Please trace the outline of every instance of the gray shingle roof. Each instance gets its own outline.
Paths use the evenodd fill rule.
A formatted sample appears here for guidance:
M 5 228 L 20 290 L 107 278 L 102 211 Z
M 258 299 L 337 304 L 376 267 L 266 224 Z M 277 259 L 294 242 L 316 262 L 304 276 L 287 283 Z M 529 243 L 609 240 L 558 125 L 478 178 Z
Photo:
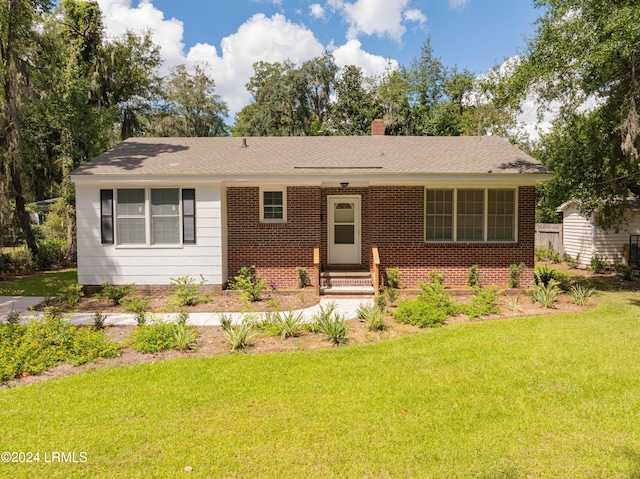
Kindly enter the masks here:
M 130 138 L 81 167 L 73 171 L 72 175 L 82 176 L 91 175 L 209 175 L 229 177 L 291 176 L 330 175 L 334 173 L 357 173 L 367 175 L 408 174 L 546 174 L 552 171 L 501 137 L 431 137 L 375 136 L 328 137 L 250 137 L 246 139 L 248 147 L 242 148 L 243 138 L 236 137 L 214 138 Z

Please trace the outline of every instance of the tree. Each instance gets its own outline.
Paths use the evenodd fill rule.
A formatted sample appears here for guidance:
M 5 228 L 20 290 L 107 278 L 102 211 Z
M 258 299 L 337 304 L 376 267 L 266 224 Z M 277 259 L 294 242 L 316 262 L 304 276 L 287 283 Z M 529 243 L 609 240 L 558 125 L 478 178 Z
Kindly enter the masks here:
M 371 124 L 374 119 L 381 118 L 383 111 L 382 105 L 376 99 L 371 89 L 365 85 L 366 80 L 360 68 L 349 64 L 343 69 L 341 77 L 336 86 L 336 95 L 337 99 L 332 109 L 330 121 L 330 128 L 339 135 L 370 135 Z
M 152 132 L 160 136 L 201 137 L 216 136 L 224 136 L 228 134 L 223 118 L 228 114 L 228 107 L 215 92 L 215 81 L 205 73 L 205 65 L 198 64 L 194 66 L 192 73 L 188 71 L 186 65 L 179 65 L 173 68 L 169 77 L 164 86 L 164 104 L 154 114 L 152 118 Z
M 548 138 L 543 139 L 541 147 L 544 161 L 553 166 L 559 173 L 570 179 L 571 194 L 581 201 L 584 213 L 598 212 L 597 221 L 604 227 L 619 226 L 623 220 L 626 201 L 620 201 L 628 196 L 640 194 L 638 153 L 640 129 L 637 107 L 640 101 L 640 3 L 633 0 L 622 0 L 607 2 L 596 0 L 537 0 L 534 5 L 545 10 L 539 21 L 536 36 L 530 41 L 526 55 L 516 67 L 505 88 L 511 102 L 518 102 L 533 91 L 543 102 L 543 106 L 559 105 L 560 113 Z M 558 155 L 561 150 L 564 158 Z
M 2 101 L 0 105 L 0 114 L 2 122 L 1 132 L 3 169 L 10 180 L 9 192 L 15 201 L 15 213 L 29 249 L 36 258 L 39 250 L 30 224 L 29 216 L 25 208 L 25 199 L 21 177 L 22 155 L 20 150 L 21 144 L 21 101 L 28 83 L 29 70 L 33 65 L 34 46 L 38 43 L 38 24 L 41 20 L 42 14 L 51 8 L 51 2 L 44 0 L 12 0 L 0 2 L 0 88 L 2 92 Z

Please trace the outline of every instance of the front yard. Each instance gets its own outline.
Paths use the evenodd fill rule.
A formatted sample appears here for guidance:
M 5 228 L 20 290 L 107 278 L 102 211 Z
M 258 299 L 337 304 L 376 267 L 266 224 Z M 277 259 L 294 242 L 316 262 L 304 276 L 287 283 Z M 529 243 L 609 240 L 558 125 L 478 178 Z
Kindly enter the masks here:
M 465 322 L 368 345 L 280 354 L 252 355 L 240 354 L 159 362 L 123 368 L 108 368 L 29 386 L 0 390 L 1 451 L 40 453 L 38 462 L 0 463 L 0 477 L 235 477 L 489 477 L 522 478 L 592 477 L 625 478 L 640 476 L 640 328 L 637 292 L 605 292 L 599 297 L 597 307 L 577 313 L 514 318 L 497 321 Z M 76 462 L 43 462 L 56 450 L 75 454 Z

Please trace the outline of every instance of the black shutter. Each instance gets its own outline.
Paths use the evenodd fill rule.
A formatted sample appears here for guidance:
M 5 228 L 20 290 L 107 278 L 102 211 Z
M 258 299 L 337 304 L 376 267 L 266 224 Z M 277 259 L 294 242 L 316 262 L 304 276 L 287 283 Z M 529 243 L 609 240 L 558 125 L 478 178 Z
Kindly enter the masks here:
M 101 212 L 101 240 L 102 244 L 114 244 L 113 218 L 113 190 L 100 190 Z
M 182 210 L 183 216 L 182 220 L 183 224 L 183 244 L 196 244 L 196 238 L 195 195 L 195 189 L 182 189 Z

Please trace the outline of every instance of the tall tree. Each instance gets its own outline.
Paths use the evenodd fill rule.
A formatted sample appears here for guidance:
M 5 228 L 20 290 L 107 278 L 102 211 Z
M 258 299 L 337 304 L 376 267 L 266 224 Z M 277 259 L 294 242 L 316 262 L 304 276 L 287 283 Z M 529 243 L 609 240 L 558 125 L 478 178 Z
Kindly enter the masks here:
M 25 207 L 25 200 L 21 176 L 22 156 L 20 149 L 21 143 L 21 101 L 28 83 L 29 71 L 33 64 L 34 45 L 38 43 L 38 28 L 42 14 L 51 8 L 51 2 L 44 0 L 11 0 L 0 2 L 0 87 L 2 91 L 2 100 L 0 104 L 0 111 L 2 123 L 2 158 L 3 168 L 10 180 L 9 194 L 15 199 L 15 212 L 29 250 L 37 257 L 38 247 L 29 220 L 29 216 Z
M 560 113 L 550 139 L 542 145 L 557 171 L 572 179 L 571 186 L 574 197 L 581 199 L 584 212 L 598 211 L 597 220 L 604 226 L 620 225 L 623 220 L 626 203 L 620 200 L 630 195 L 640 195 L 638 150 L 640 146 L 640 124 L 638 118 L 638 106 L 640 98 L 640 3 L 634 0 L 621 0 L 606 2 L 595 0 L 536 0 L 535 5 L 545 11 L 538 22 L 537 34 L 530 42 L 527 53 L 515 70 L 506 87 L 512 101 L 519 101 L 532 91 L 547 104 L 560 105 Z M 561 143 L 568 156 L 566 160 L 555 156 L 556 146 Z
M 376 99 L 372 88 L 367 84 L 367 80 L 359 67 L 349 65 L 344 68 L 341 76 L 336 86 L 336 101 L 332 109 L 330 127 L 337 135 L 366 135 L 370 133 L 371 123 L 375 118 L 381 118 L 383 111 L 383 107 Z
M 169 77 L 164 86 L 164 104 L 152 119 L 152 132 L 160 136 L 203 137 L 214 136 L 225 136 L 228 134 L 223 118 L 229 113 L 226 105 L 215 92 L 215 81 L 205 72 L 205 65 L 196 64 L 191 73 L 185 65 L 179 65 L 173 68 Z

